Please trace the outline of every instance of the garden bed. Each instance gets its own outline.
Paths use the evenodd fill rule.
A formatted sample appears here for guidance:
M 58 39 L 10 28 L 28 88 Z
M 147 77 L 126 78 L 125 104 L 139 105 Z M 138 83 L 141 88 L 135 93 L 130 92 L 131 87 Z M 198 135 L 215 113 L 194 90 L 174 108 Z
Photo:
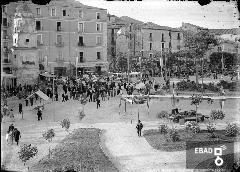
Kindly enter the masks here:
M 167 135 L 161 134 L 158 130 L 154 129 L 156 130 L 147 130 L 143 132 L 143 135 L 151 146 L 155 149 L 159 150 L 172 152 L 175 151 L 181 151 L 186 150 L 186 141 L 189 141 L 198 142 L 199 145 L 196 146 L 200 147 L 216 143 L 220 143 L 233 142 L 240 139 L 239 137 L 231 137 L 225 136 L 225 130 L 216 130 L 215 133 L 217 137 L 218 138 L 210 138 L 211 134 L 206 130 L 201 130 L 199 133 L 193 134 L 189 131 L 182 130 L 178 130 L 178 132 L 180 136 L 180 141 L 176 142 L 168 142 L 167 139 Z M 197 145 L 193 145 L 188 148 L 195 148 L 193 147 Z
M 61 141 L 61 143 L 56 146 L 52 151 L 51 158 L 45 157 L 32 167 L 31 171 L 41 171 L 52 170 L 56 172 L 67 171 L 67 169 L 73 169 L 76 171 L 118 171 L 117 169 L 104 153 L 101 148 L 100 144 L 100 138 L 101 130 L 97 129 L 87 128 L 89 129 L 78 129 L 74 131 Z

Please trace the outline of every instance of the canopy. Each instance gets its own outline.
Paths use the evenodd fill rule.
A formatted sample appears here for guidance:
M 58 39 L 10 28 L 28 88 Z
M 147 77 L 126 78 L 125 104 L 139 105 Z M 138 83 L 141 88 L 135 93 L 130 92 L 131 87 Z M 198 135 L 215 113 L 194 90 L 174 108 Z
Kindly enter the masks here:
M 146 87 L 144 83 L 140 83 L 136 85 L 135 88 L 138 89 L 142 89 Z
M 28 99 L 34 95 L 37 94 L 38 96 L 46 101 L 50 98 L 49 97 L 41 91 L 39 89 L 38 91 L 28 96 L 26 99 Z

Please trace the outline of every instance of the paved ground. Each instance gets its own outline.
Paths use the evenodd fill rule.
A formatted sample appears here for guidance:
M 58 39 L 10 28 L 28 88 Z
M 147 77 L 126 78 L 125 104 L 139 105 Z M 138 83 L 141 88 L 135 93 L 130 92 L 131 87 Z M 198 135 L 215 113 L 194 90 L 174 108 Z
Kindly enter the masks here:
M 161 120 L 156 120 L 156 113 L 162 110 L 166 110 L 170 111 L 171 107 L 171 102 L 163 100 L 151 101 L 150 104 L 149 116 L 146 105 L 127 105 L 127 112 L 125 112 L 123 102 L 119 109 L 119 97 L 115 98 L 110 98 L 110 101 L 102 101 L 100 109 L 96 110 L 96 103 L 92 102 L 85 105 L 85 110 L 86 116 L 81 122 L 78 117 L 78 110 L 83 108 L 80 102 L 72 100 L 65 102 L 49 102 L 44 108 L 42 121 L 37 121 L 36 111 L 32 110 L 32 107 L 24 107 L 24 119 L 21 119 L 21 115 L 16 113 L 14 125 L 21 131 L 22 137 L 20 141 L 20 145 L 25 143 L 37 145 L 40 154 L 28 162 L 29 166 L 34 163 L 40 160 L 42 157 L 47 155 L 49 145 L 52 148 L 62 140 L 66 136 L 67 132 L 61 128 L 60 123 L 61 120 L 67 117 L 70 119 L 72 124 L 69 131 L 72 131 L 76 128 L 85 127 L 83 128 L 96 127 L 105 130 L 103 138 L 103 150 L 109 155 L 120 171 L 160 171 L 159 169 L 167 168 L 181 169 L 185 167 L 185 151 L 170 153 L 154 150 L 143 137 L 139 138 L 137 135 L 135 127 L 137 120 L 138 108 L 140 113 L 140 118 L 144 124 L 144 129 L 156 128 Z M 2 157 L 1 162 L 12 170 L 21 171 L 25 171 L 27 167 L 24 167 L 22 162 L 18 159 L 17 154 L 19 147 L 15 145 L 6 145 L 5 135 L 8 127 L 11 122 L 8 118 L 4 118 L 1 127 L 1 140 L 2 150 L 1 148 Z M 225 126 L 225 122 L 239 122 L 239 102 L 235 101 L 227 101 L 225 104 L 226 119 L 220 122 Z M 215 101 L 213 105 L 209 105 L 204 101 L 199 108 L 200 112 L 209 114 L 211 109 L 219 109 L 219 103 Z M 56 136 L 51 144 L 42 138 L 42 133 L 51 128 L 55 128 Z M 194 109 L 188 101 L 182 101 L 179 105 L 180 108 L 184 110 Z M 18 109 L 16 105 L 12 106 L 15 111 Z

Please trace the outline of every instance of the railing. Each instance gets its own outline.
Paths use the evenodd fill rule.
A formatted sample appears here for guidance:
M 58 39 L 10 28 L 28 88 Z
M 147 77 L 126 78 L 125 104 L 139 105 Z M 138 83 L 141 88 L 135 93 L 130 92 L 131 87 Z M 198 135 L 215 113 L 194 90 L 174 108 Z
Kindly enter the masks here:
M 54 44 L 58 47 L 63 47 L 64 46 L 64 42 L 57 42 Z
M 41 27 L 36 27 L 36 31 L 43 30 L 43 26 Z
M 57 27 L 57 31 L 62 31 L 62 27 Z
M 3 23 L 3 27 L 5 27 L 5 28 L 10 26 L 10 23 L 8 21 L 7 23 Z
M 165 38 L 162 38 L 161 42 L 165 42 L 166 41 Z
M 61 63 L 65 61 L 63 58 L 56 58 L 56 62 L 60 62 Z
M 78 46 L 84 46 L 84 43 L 82 42 L 78 42 Z
M 10 63 L 11 62 L 10 59 L 3 59 L 3 63 Z
M 179 36 L 177 36 L 177 40 L 181 40 L 181 37 Z
M 39 46 L 43 45 L 43 42 L 37 41 L 37 46 Z
M 82 60 L 79 56 L 79 61 L 77 62 L 82 63 L 86 62 L 85 61 L 83 58 Z
M 149 37 L 149 41 L 151 41 L 152 43 L 153 40 L 151 36 Z

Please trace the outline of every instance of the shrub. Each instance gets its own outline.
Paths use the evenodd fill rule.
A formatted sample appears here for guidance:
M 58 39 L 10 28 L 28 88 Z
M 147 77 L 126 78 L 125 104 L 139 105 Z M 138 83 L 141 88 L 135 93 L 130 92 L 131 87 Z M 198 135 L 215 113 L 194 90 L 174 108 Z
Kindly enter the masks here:
M 69 127 L 70 129 L 70 120 L 68 119 L 63 119 L 65 120 L 61 121 L 60 126 L 61 124 L 62 128 L 66 128 L 64 129 L 68 132 Z
M 32 146 L 30 145 L 32 144 L 26 145 L 28 144 L 24 144 L 24 145 L 20 147 L 20 151 L 18 152 L 20 160 L 25 164 L 23 165 L 25 165 L 27 161 L 36 155 L 38 151 L 37 148 L 38 147 Z
M 224 111 L 218 110 L 212 110 L 210 114 L 211 121 L 212 120 L 218 120 L 218 119 L 222 120 L 225 116 L 226 115 L 222 112 Z
M 52 139 L 55 135 L 55 133 L 53 129 L 51 129 L 49 130 L 43 134 L 43 138 L 50 142 L 52 141 Z
M 168 126 L 164 124 L 163 124 L 159 126 L 159 132 L 162 134 L 167 134 L 168 132 Z
M 226 136 L 230 136 L 233 137 L 238 135 L 240 131 L 240 130 L 236 123 L 228 123 L 228 125 L 226 127 L 226 134 L 225 132 Z
M 169 115 L 167 111 L 162 111 L 158 113 L 157 116 L 158 118 L 163 119 L 163 118 L 167 118 Z
M 185 124 L 185 129 L 188 131 L 192 131 L 194 133 L 198 133 L 200 130 L 200 128 L 197 122 L 193 121 L 187 121 Z
M 207 123 L 207 131 L 210 133 L 214 133 L 216 129 L 216 127 L 213 123 L 209 123 L 208 125 Z
M 180 141 L 180 136 L 177 129 L 175 128 L 170 129 L 168 130 L 167 141 L 175 142 Z

